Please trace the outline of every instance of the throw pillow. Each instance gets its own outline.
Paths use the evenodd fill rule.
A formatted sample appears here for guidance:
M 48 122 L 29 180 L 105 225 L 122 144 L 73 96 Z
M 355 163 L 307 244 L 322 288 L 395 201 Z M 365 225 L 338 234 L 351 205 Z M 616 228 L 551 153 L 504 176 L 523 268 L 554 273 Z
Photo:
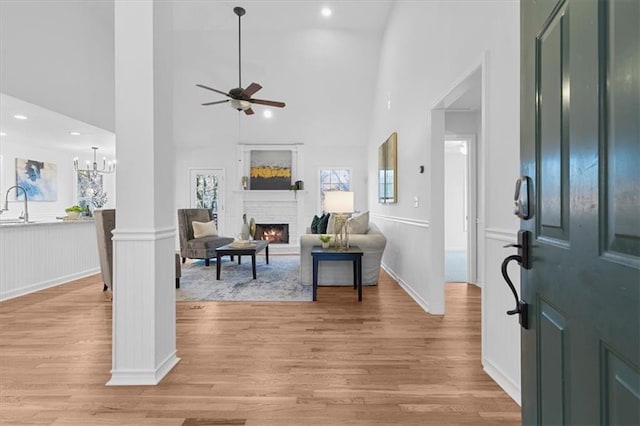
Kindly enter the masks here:
M 325 234 L 327 233 L 327 229 L 328 223 L 330 219 L 330 213 L 325 213 L 320 219 L 318 227 L 318 233 L 321 234 Z
M 369 211 L 353 216 L 352 217 L 349 222 L 349 234 L 366 234 L 368 230 L 369 226 Z
M 311 233 L 314 234 L 318 234 L 318 227 L 320 220 L 320 218 L 316 215 L 315 214 L 311 224 Z
M 194 238 L 198 238 L 208 236 L 216 236 L 218 235 L 216 226 L 215 221 L 205 222 L 201 222 L 193 221 L 192 224 Z
M 340 223 L 339 222 L 337 226 L 336 223 L 336 219 L 337 217 L 335 213 L 329 220 L 328 223 L 327 230 L 327 234 L 341 233 L 340 232 L 340 231 L 342 227 Z

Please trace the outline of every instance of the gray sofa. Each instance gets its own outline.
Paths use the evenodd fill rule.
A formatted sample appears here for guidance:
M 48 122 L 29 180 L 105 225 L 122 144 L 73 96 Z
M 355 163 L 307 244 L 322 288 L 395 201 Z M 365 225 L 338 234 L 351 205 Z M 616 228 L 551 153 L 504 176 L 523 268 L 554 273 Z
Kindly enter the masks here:
M 349 244 L 357 246 L 364 251 L 362 262 L 362 285 L 377 285 L 379 276 L 382 256 L 386 245 L 386 238 L 374 223 L 370 223 L 366 234 L 349 234 Z M 318 285 L 353 285 L 353 267 L 351 262 L 337 261 L 323 261 L 319 263 L 318 278 Z M 313 279 L 313 268 L 311 252 L 313 246 L 320 246 L 319 234 L 306 233 L 300 236 L 300 282 L 305 285 L 312 285 Z
M 209 266 L 211 258 L 215 258 L 217 248 L 230 243 L 235 240 L 229 237 L 215 236 L 207 236 L 198 238 L 194 238 L 192 223 L 193 221 L 202 222 L 210 222 L 213 218 L 212 210 L 206 209 L 178 209 L 178 222 L 180 242 L 180 253 L 183 264 L 187 258 L 196 259 L 205 259 L 205 266 Z

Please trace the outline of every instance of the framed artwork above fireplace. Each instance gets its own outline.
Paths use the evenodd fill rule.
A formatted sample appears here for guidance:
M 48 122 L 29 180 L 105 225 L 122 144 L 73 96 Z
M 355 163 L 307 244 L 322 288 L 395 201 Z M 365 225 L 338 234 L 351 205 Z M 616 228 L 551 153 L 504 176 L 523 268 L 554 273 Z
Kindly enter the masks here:
M 238 149 L 238 175 L 237 182 L 238 188 L 242 190 L 257 191 L 273 190 L 278 191 L 290 191 L 295 181 L 302 180 L 301 172 L 302 168 L 302 144 L 260 145 L 239 144 Z

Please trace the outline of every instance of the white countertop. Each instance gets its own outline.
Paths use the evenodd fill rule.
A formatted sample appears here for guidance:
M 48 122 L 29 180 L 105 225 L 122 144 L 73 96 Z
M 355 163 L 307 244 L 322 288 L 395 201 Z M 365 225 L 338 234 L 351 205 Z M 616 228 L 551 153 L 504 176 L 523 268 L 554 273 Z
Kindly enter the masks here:
M 0 229 L 7 228 L 30 226 L 53 225 L 62 224 L 69 225 L 73 225 L 81 223 L 94 223 L 94 218 L 80 219 L 50 219 L 41 219 L 31 220 L 27 223 L 25 223 L 16 219 L 0 219 Z

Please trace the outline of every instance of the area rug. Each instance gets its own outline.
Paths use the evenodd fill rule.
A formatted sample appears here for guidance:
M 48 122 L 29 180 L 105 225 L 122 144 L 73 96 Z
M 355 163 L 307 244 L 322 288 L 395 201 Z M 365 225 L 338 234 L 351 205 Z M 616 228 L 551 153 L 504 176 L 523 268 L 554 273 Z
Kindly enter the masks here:
M 249 256 L 243 256 L 241 266 L 237 262 L 237 257 L 233 262 L 228 258 L 222 259 L 221 280 L 216 280 L 216 262 L 212 260 L 209 267 L 205 266 L 203 261 L 197 261 L 183 265 L 179 289 L 176 289 L 176 301 L 196 301 L 200 300 L 223 301 L 312 301 L 312 286 L 306 286 L 299 283 L 299 256 L 270 256 L 270 263 L 266 265 L 264 256 L 259 254 L 256 259 L 256 266 L 257 278 L 253 280 L 251 260 Z

